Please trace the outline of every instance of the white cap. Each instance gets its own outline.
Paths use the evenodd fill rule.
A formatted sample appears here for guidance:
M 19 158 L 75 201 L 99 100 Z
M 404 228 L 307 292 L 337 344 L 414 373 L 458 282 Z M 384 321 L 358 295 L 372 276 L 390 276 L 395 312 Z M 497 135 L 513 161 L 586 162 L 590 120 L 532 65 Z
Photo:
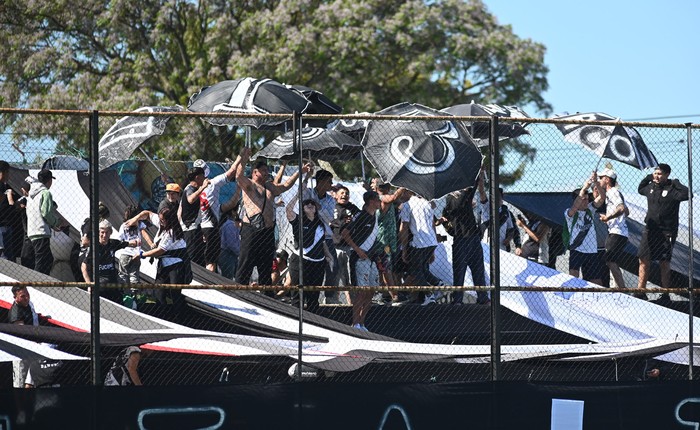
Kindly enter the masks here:
M 617 176 L 616 172 L 611 169 L 607 168 L 599 172 L 598 172 L 597 176 L 600 177 L 608 177 L 612 179 L 616 179 L 618 177 Z
M 210 170 L 206 162 L 202 159 L 198 159 L 194 161 L 193 166 L 194 167 L 201 167 L 204 171 L 204 175 L 205 177 L 209 177 Z

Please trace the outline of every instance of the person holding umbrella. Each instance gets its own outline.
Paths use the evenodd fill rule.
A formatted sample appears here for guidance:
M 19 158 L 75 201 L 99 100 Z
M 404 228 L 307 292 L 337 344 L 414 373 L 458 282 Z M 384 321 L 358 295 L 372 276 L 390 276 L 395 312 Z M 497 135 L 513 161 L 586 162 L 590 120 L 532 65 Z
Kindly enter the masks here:
M 689 188 L 680 183 L 678 179 L 670 180 L 671 167 L 667 164 L 660 163 L 653 173 L 646 176 L 640 183 L 638 187 L 638 193 L 647 197 L 648 211 L 645 220 L 645 226 L 638 252 L 639 262 L 639 277 L 638 288 L 645 288 L 648 280 L 650 263 L 653 259 L 660 262 L 662 288 L 671 288 L 670 262 L 678 231 L 680 202 L 689 200 Z M 670 300 L 669 294 L 663 294 L 659 300 Z
M 255 162 L 251 174 L 251 178 L 247 178 L 244 174 L 244 165 L 249 161 L 251 154 L 251 148 L 245 147 L 240 154 L 240 162 L 236 171 L 236 181 L 242 192 L 242 215 L 240 255 L 241 256 L 237 270 L 236 279 L 241 284 L 249 284 L 253 268 L 258 267 L 258 285 L 271 285 L 271 263 L 276 251 L 274 232 L 275 223 L 274 204 L 274 198 L 291 188 L 299 176 L 299 171 L 295 172 L 282 184 L 276 184 L 268 181 L 269 171 L 267 164 L 262 161 Z M 311 164 L 307 164 L 302 167 L 306 171 L 311 170 Z

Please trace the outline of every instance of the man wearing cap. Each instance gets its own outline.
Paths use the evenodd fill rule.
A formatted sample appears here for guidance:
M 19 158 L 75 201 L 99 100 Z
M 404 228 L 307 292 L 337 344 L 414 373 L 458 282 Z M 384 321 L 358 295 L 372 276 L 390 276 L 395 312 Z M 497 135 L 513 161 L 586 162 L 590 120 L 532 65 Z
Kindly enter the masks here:
M 172 210 L 177 211 L 179 207 L 181 191 L 181 187 L 175 183 L 168 183 L 165 188 L 165 198 L 159 202 L 158 212 L 165 207 L 168 207 Z
M 325 277 L 323 285 L 330 286 L 338 286 L 338 261 L 335 246 L 333 242 L 333 232 L 330 224 L 334 218 L 334 212 L 336 200 L 327 192 L 331 190 L 333 178 L 332 172 L 321 169 L 316 172 L 314 177 L 316 182 L 314 188 L 305 188 L 302 200 L 312 200 L 318 203 L 318 215 L 323 224 L 325 233 L 324 240 L 333 258 L 333 264 L 326 264 L 325 271 Z M 326 291 L 325 296 L 326 304 L 338 303 L 338 291 Z
M 618 263 L 623 256 L 623 252 L 628 240 L 628 230 L 626 218 L 628 213 L 628 209 L 625 204 L 624 197 L 616 186 L 617 174 L 611 169 L 607 168 L 598 173 L 598 183 L 594 184 L 599 192 L 603 193 L 605 197 L 605 213 L 599 216 L 601 221 L 607 223 L 608 235 L 605 244 L 605 262 L 609 269 L 617 286 L 621 289 L 625 287 L 624 279 Z
M 207 183 L 199 194 L 199 199 L 201 215 L 200 226 L 205 247 L 204 250 L 204 256 L 206 268 L 211 271 L 216 271 L 220 252 L 220 234 L 219 227 L 221 215 L 220 190 L 225 184 L 234 180 L 237 168 L 240 163 L 240 156 L 231 165 L 227 171 L 210 179 L 208 178 L 210 171 L 208 165 L 201 159 L 196 160 L 193 165 L 195 168 L 201 167 L 204 172 L 203 182 L 205 178 Z
M 646 196 L 648 209 L 645 219 L 645 225 L 638 253 L 639 261 L 639 277 L 638 288 L 645 288 L 648 280 L 650 261 L 658 260 L 661 271 L 661 282 L 663 288 L 671 288 L 670 262 L 678 231 L 679 221 L 679 206 L 681 202 L 689 199 L 689 188 L 680 183 L 678 179 L 670 180 L 671 166 L 662 163 L 649 175 L 640 182 L 638 189 L 639 194 Z M 663 294 L 661 300 L 669 300 L 668 294 Z
M 37 174 L 38 181 L 31 184 L 29 194 L 26 211 L 27 217 L 27 236 L 32 241 L 35 257 L 34 270 L 46 274 L 50 274 L 54 259 L 50 247 L 51 228 L 58 231 L 68 225 L 57 211 L 57 206 L 50 191 L 54 178 L 50 170 L 44 169 Z
M 271 277 L 272 263 L 276 248 L 274 233 L 275 221 L 274 198 L 291 188 L 299 176 L 299 170 L 290 176 L 283 184 L 275 184 L 268 181 L 269 171 L 267 164 L 261 161 L 256 162 L 251 173 L 251 178 L 247 178 L 244 174 L 244 166 L 250 158 L 251 148 L 244 148 L 237 160 L 236 181 L 242 192 L 242 201 L 240 258 L 235 279 L 242 284 L 249 284 L 253 268 L 257 267 L 258 273 L 258 285 L 272 285 Z M 309 171 L 312 166 L 306 165 L 303 170 Z

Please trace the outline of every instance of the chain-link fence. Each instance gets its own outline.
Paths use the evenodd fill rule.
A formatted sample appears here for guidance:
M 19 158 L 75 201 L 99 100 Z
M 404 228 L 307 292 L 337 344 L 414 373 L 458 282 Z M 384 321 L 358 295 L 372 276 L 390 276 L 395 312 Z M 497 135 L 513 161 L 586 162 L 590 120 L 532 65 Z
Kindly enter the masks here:
M 694 300 L 692 293 L 697 278 L 692 203 L 692 159 L 697 157 L 698 126 L 630 123 L 587 117 L 548 120 L 483 117 L 446 117 L 410 104 L 386 116 L 197 115 L 174 108 L 163 112 L 48 112 L 0 110 L 5 132 L 0 138 L 0 158 L 10 164 L 2 171 L 0 291 L 0 320 L 25 324 L 2 324 L 3 383 L 21 386 L 27 378 L 49 378 L 66 385 L 129 381 L 153 385 L 207 384 L 301 380 L 362 381 L 467 381 L 490 380 L 595 381 L 691 378 L 693 366 Z M 93 256 L 90 243 L 100 242 Z

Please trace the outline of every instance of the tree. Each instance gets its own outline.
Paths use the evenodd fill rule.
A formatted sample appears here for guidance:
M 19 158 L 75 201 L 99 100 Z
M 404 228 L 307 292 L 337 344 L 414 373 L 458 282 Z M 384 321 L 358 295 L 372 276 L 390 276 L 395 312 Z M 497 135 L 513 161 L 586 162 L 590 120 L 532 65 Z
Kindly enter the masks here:
M 548 88 L 543 45 L 514 35 L 510 26 L 500 25 L 481 1 L 441 0 L 246 0 L 82 0 L 78 2 L 63 0 L 5 0 L 0 7 L 0 33 L 4 42 L 0 47 L 0 106 L 62 109 L 130 110 L 146 105 L 186 104 L 190 95 L 202 87 L 223 80 L 247 76 L 268 77 L 285 83 L 306 85 L 318 89 L 345 108 L 344 112 L 375 111 L 402 101 L 416 102 L 438 108 L 470 101 L 509 104 L 534 104 L 544 114 L 552 110 L 541 94 Z M 196 152 L 206 158 L 224 158 L 241 140 L 234 130 L 209 128 L 199 121 L 188 124 L 201 137 L 191 139 L 190 147 L 178 148 L 181 154 Z M 57 134 L 59 148 L 85 144 L 84 134 L 74 130 L 85 125 L 85 120 L 67 116 L 49 124 L 23 117 L 13 123 L 14 133 Z M 171 145 L 161 149 L 161 156 L 173 155 Z

